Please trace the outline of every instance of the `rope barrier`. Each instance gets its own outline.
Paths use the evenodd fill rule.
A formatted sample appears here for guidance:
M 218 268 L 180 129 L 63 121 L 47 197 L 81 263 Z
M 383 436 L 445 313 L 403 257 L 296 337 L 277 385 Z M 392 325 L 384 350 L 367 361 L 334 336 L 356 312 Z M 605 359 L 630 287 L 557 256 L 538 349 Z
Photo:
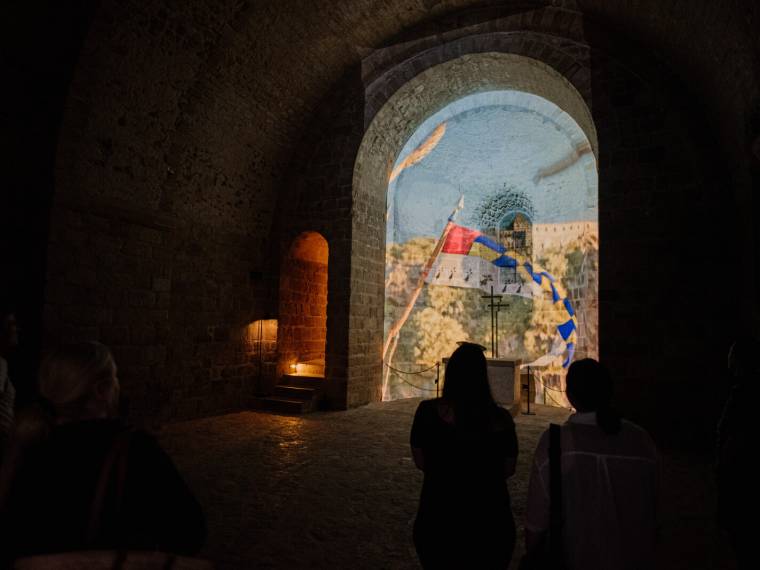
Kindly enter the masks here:
M 418 371 L 404 371 L 396 368 L 383 361 L 383 364 L 391 370 L 396 372 L 400 374 L 411 375 L 419 375 L 429 371 L 438 366 L 438 362 L 429 367 L 425 369 Z M 434 388 L 424 388 L 412 383 L 408 381 L 402 377 L 398 378 L 404 383 L 418 390 L 428 392 L 438 392 L 438 381 L 437 376 L 435 381 L 436 387 Z
M 418 375 L 433 369 L 438 365 L 437 363 L 425 369 L 418 371 L 405 371 L 397 369 L 393 367 L 387 363 L 383 361 L 383 364 L 389 368 L 389 369 L 394 371 L 398 373 L 410 375 Z
M 558 407 L 564 408 L 564 406 L 555 400 L 551 395 L 547 394 L 546 395 L 551 399 L 553 403 L 557 405 L 555 406 Z
M 537 375 L 536 378 L 541 381 L 543 388 L 549 390 L 560 393 L 566 393 L 566 390 L 563 390 L 546 385 L 546 384 L 543 379 L 540 375 Z
M 432 392 L 436 391 L 436 389 L 427 388 L 423 388 L 411 383 L 407 381 L 403 378 L 400 378 L 401 381 L 406 384 L 412 387 L 421 391 Z

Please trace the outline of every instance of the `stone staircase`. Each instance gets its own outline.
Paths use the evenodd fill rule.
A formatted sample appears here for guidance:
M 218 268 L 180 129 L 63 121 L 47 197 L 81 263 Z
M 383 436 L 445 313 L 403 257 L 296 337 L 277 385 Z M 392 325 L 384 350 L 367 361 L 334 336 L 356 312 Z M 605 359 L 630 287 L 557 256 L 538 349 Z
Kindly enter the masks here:
M 303 414 L 317 410 L 322 399 L 324 388 L 324 361 L 313 361 L 299 365 L 298 373 L 284 374 L 276 386 L 272 395 L 256 398 L 254 402 L 254 409 L 289 414 Z

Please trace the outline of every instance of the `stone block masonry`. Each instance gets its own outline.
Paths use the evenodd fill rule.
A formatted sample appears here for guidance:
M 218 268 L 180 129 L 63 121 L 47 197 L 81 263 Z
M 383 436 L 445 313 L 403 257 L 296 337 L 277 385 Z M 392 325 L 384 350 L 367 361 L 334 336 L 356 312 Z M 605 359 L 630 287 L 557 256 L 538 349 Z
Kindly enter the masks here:
M 324 371 L 326 334 L 327 330 L 327 306 L 328 264 L 290 257 L 283 268 L 280 284 L 278 344 L 280 370 L 282 374 L 293 372 L 291 364 L 312 362 L 319 363 Z
M 68 203 L 57 210 L 52 223 L 45 318 L 48 344 L 63 340 L 100 340 L 111 347 L 117 363 L 124 396 L 129 403 L 132 420 L 158 422 L 171 418 L 193 417 L 247 408 L 251 399 L 274 377 L 276 336 L 271 333 L 259 343 L 251 324 L 270 304 L 268 286 L 250 280 L 252 261 L 247 237 L 196 224 L 188 227 L 177 220 L 158 219 L 149 212 L 132 210 L 129 216 L 105 206 L 92 213 L 92 207 Z
M 752 311 L 749 295 L 712 296 L 707 304 L 699 287 L 684 286 L 682 275 L 704 270 L 704 259 L 721 259 L 725 268 L 751 266 L 751 254 L 735 255 L 757 231 L 750 217 L 751 185 L 745 161 L 746 120 L 760 90 L 755 69 L 756 3 L 599 2 L 504 2 L 487 8 L 470 0 L 431 2 L 318 1 L 294 4 L 226 1 L 176 4 L 96 2 L 73 75 L 66 85 L 65 112 L 50 118 L 53 144 L 39 152 L 40 179 L 55 187 L 44 294 L 46 335 L 50 339 L 101 338 L 120 352 L 124 389 L 137 415 L 165 419 L 217 413 L 243 407 L 255 387 L 251 348 L 244 340 L 246 326 L 258 319 L 277 317 L 282 251 L 301 231 L 319 231 L 330 244 L 325 357 L 331 403 L 336 407 L 364 404 L 379 396 L 382 295 L 384 184 L 362 194 L 353 184 L 355 169 L 387 172 L 393 152 L 358 156 L 365 131 L 391 98 L 411 80 L 459 58 L 459 64 L 439 93 L 443 99 L 494 86 L 469 74 L 473 55 L 518 54 L 555 69 L 580 93 L 598 137 L 600 216 L 600 355 L 621 373 L 621 396 L 642 423 L 685 432 L 696 441 L 712 428 L 717 410 L 714 385 L 733 326 Z M 389 128 L 377 134 L 377 148 L 394 149 L 418 123 L 415 105 L 394 107 Z M 37 135 L 22 118 L 14 128 L 30 140 Z M 701 228 L 717 228 L 723 240 L 702 239 Z M 651 397 L 655 391 L 663 402 L 681 402 L 678 415 Z M 26 171 L 18 177 L 18 195 L 30 188 Z M 36 112 L 38 89 L 25 108 Z M 10 234 L 26 235 L 22 224 L 14 224 Z

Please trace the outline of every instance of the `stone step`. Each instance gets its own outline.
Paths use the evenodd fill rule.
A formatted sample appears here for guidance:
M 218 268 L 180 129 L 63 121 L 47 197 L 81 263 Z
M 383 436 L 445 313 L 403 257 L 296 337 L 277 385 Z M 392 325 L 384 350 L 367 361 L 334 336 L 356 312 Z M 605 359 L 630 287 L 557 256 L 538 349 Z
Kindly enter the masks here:
M 287 374 L 282 376 L 279 383 L 275 386 L 273 395 L 256 398 L 253 406 L 257 409 L 282 413 L 297 414 L 307 413 L 317 409 L 324 390 L 324 376 L 298 374 Z
M 324 360 L 313 360 L 310 361 L 299 363 L 298 367 L 298 371 L 299 375 L 314 376 L 324 376 L 325 366 Z
M 284 374 L 280 380 L 279 385 L 296 386 L 296 387 L 311 388 L 320 391 L 323 389 L 325 380 L 323 376 L 296 374 Z
M 275 387 L 274 394 L 279 397 L 287 398 L 296 400 L 313 400 L 317 395 L 317 390 L 314 388 L 289 385 L 284 384 L 280 384 Z
M 301 414 L 313 411 L 314 407 L 313 400 L 305 400 L 281 397 L 279 396 L 270 396 L 268 397 L 260 397 L 255 399 L 255 407 L 262 410 L 292 414 Z

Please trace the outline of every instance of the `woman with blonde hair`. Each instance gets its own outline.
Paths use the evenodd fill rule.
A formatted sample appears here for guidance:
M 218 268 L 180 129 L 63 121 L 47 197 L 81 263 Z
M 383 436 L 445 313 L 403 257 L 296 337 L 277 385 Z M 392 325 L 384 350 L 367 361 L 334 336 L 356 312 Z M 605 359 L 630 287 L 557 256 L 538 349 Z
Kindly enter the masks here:
M 198 551 L 205 537 L 205 521 L 201 509 L 170 459 L 150 434 L 130 428 L 118 418 L 119 384 L 116 365 L 109 349 L 96 341 L 65 345 L 50 354 L 41 365 L 39 384 L 44 403 L 34 411 L 18 419 L 11 450 L 12 458 L 4 468 L 4 488 L 0 500 L 4 559 L 11 560 L 23 556 L 86 550 L 159 550 L 181 554 L 192 554 Z

